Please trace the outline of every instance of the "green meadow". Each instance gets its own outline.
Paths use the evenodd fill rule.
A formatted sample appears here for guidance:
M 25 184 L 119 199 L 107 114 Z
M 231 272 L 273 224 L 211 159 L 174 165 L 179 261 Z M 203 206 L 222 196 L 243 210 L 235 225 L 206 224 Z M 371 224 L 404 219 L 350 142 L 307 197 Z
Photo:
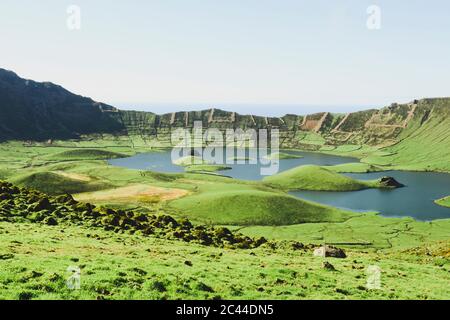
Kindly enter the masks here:
M 221 245 L 202 240 L 187 242 L 179 238 L 179 233 L 155 229 L 147 234 L 121 225 L 110 227 L 115 219 L 89 220 L 84 211 L 71 213 L 69 220 L 64 212 L 52 214 L 56 222 L 36 215 L 11 219 L 6 210 L 1 211 L 0 228 L 0 298 L 7 299 L 445 299 L 449 297 L 450 245 L 449 220 L 418 222 L 409 218 L 384 218 L 374 213 L 356 213 L 303 200 L 289 195 L 288 190 L 356 190 L 381 187 L 378 181 L 360 181 L 341 175 L 347 172 L 368 172 L 386 170 L 385 164 L 354 163 L 329 167 L 302 166 L 259 181 L 242 181 L 213 174 L 227 167 L 182 160 L 186 173 L 168 174 L 109 166 L 105 160 L 150 151 L 158 152 L 158 145 L 152 148 L 136 143 L 134 147 L 113 139 L 107 140 L 55 142 L 50 146 L 41 144 L 27 145 L 20 142 L 1 143 L 0 178 L 27 190 L 38 190 L 52 196 L 71 194 L 82 203 L 90 203 L 109 210 L 132 210 L 140 215 L 167 215 L 181 221 L 187 219 L 200 228 L 226 228 L 249 239 L 265 238 L 268 242 L 253 247 Z M 313 257 L 313 249 L 325 243 L 342 248 L 348 253 L 345 259 Z M 379 291 L 366 289 L 366 270 L 371 264 L 382 267 L 382 287 Z M 69 265 L 81 268 L 81 290 L 69 290 L 66 285 Z M 19 206 L 21 201 L 4 199 L 12 206 Z M 324 268 L 324 261 L 331 263 L 335 270 Z M 448 206 L 447 198 L 437 202 Z M 191 233 L 196 237 L 203 233 Z
M 430 245 L 398 250 L 374 251 L 347 249 L 347 259 L 327 259 L 334 266 L 335 272 L 323 268 L 324 258 L 313 257 L 310 250 L 283 248 L 262 247 L 248 250 L 233 250 L 138 235 L 119 234 L 76 226 L 53 227 L 39 224 L 0 222 L 0 239 L 2 246 L 0 253 L 0 299 L 88 299 L 93 300 L 116 299 L 338 299 L 447 299 L 450 294 L 449 242 L 434 242 Z M 379 265 L 382 269 L 382 290 L 366 290 L 366 270 L 368 265 Z M 81 268 L 80 290 L 69 290 L 65 282 L 71 274 L 66 270 L 70 265 Z

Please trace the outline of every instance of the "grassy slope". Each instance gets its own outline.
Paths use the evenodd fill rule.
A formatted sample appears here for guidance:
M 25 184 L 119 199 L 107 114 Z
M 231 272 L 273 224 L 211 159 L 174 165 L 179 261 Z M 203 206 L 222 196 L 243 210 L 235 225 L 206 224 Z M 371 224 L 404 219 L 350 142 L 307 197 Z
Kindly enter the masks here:
M 6 244 L 0 252 L 2 272 L 0 276 L 1 297 L 17 298 L 30 296 L 36 298 L 201 298 L 219 295 L 223 298 L 254 298 L 258 299 L 279 298 L 285 299 L 316 298 L 448 298 L 448 266 L 442 258 L 431 258 L 423 253 L 405 254 L 401 249 L 434 241 L 448 239 L 448 219 L 431 223 L 414 222 L 410 219 L 391 219 L 362 214 L 343 223 L 318 223 L 276 227 L 245 227 L 241 232 L 279 239 L 298 239 L 307 243 L 340 242 L 374 242 L 368 248 L 392 248 L 378 254 L 354 249 L 350 251 L 350 259 L 331 261 L 340 272 L 327 272 L 320 267 L 322 259 L 312 258 L 310 252 L 305 254 L 283 250 L 273 251 L 261 248 L 254 250 L 256 257 L 249 255 L 249 251 L 233 251 L 204 247 L 165 240 L 126 235 L 113 236 L 109 233 L 77 227 L 67 228 L 65 233 L 60 233 L 60 228 L 23 224 L 0 223 L 0 242 Z M 6 176 L 13 178 L 19 168 L 21 173 L 61 171 L 89 176 L 117 187 L 138 183 L 171 188 L 179 188 L 193 192 L 194 197 L 223 184 L 225 189 L 274 193 L 252 183 L 234 182 L 230 179 L 196 174 L 160 174 L 147 172 L 143 175 L 138 171 L 107 166 L 104 161 L 48 161 L 47 154 L 62 152 L 60 148 L 23 147 L 19 144 L 0 145 L 3 150 L 0 165 Z M 368 291 L 357 288 L 364 285 L 365 267 L 373 263 L 381 264 L 386 276 L 383 280 L 384 291 Z M 84 265 L 82 281 L 87 285 L 78 292 L 68 291 L 64 285 L 65 271 L 68 265 L 79 264 Z M 97 146 L 122 153 L 131 153 L 129 147 L 117 145 L 112 148 L 107 141 L 97 141 Z M 215 292 L 201 291 L 199 282 L 209 285 Z M 187 255 L 193 263 L 193 268 L 183 265 Z M 144 276 L 138 275 L 135 267 L 148 273 Z M 158 292 L 159 285 L 161 281 L 166 289 Z M 301 276 L 291 277 L 285 276 L 295 272 Z M 163 205 L 156 208 L 165 212 L 167 208 Z M 433 248 L 439 244 L 429 243 L 426 247 Z M 42 272 L 43 276 L 37 276 L 33 271 Z M 87 234 L 100 236 L 87 238 Z M 83 141 L 82 146 L 92 146 Z M 351 263 L 355 258 L 359 263 Z M 73 147 L 81 146 L 75 142 Z M 199 277 L 199 271 L 205 276 Z M 448 242 L 443 246 L 448 249 Z
M 276 227 L 260 226 L 241 228 L 240 232 L 250 236 L 255 235 L 260 235 L 270 239 L 296 240 L 308 243 L 329 243 L 344 244 L 350 247 L 387 249 L 392 248 L 398 249 L 421 245 L 422 243 L 445 239 L 449 237 L 448 231 L 450 227 L 450 219 L 442 220 L 436 220 L 432 222 L 420 222 L 416 221 L 411 218 L 386 218 L 373 214 L 366 214 L 354 217 L 342 223 L 328 223 L 306 224 Z
M 313 257 L 311 251 L 260 248 L 249 250 L 230 250 L 136 235 L 120 234 L 80 227 L 65 227 L 63 234 L 60 227 L 51 227 L 34 224 L 0 222 L 0 242 L 4 245 L 0 253 L 0 299 L 204 299 L 346 299 L 446 299 L 450 296 L 448 252 L 449 242 L 432 244 L 412 250 L 397 252 L 364 253 L 357 250 L 347 250 L 348 259 L 329 259 L 338 272 L 328 271 L 322 268 L 323 258 Z M 382 268 L 382 290 L 366 290 L 366 267 L 376 264 Z M 70 274 L 66 271 L 69 266 L 79 266 L 81 270 L 81 290 L 68 290 L 65 283 Z M 190 261 L 192 266 L 185 265 L 185 261 Z M 424 256 L 426 250 L 430 255 Z
M 69 150 L 61 152 L 62 153 L 52 154 L 48 159 L 55 160 L 66 160 L 64 161 L 71 160 L 104 160 L 116 158 L 122 158 L 128 155 L 124 154 L 107 150 L 95 149 L 75 149 L 73 150 Z
M 53 195 L 71 193 L 90 192 L 107 188 L 111 186 L 107 183 L 100 181 L 85 181 L 77 179 L 73 179 L 54 172 L 33 172 L 35 173 L 26 174 L 17 176 L 10 180 L 14 183 L 20 186 L 31 188 Z
M 337 173 L 367 173 L 372 172 L 383 171 L 383 169 L 376 166 L 364 163 L 360 163 L 357 162 L 353 163 L 347 163 L 338 165 L 330 166 L 325 166 L 324 168 Z
M 354 215 L 353 213 L 301 200 L 283 193 L 274 192 L 270 190 L 260 190 L 252 186 L 246 185 L 240 185 L 233 183 L 219 183 L 215 182 L 201 185 L 198 192 L 194 195 L 176 200 L 171 202 L 171 206 L 181 211 L 187 217 L 207 223 L 235 225 L 283 225 L 309 222 L 332 221 L 342 221 Z
M 329 191 L 351 191 L 364 189 L 377 186 L 376 181 L 359 181 L 339 174 L 324 167 L 312 165 L 307 165 L 294 168 L 269 177 L 264 178 L 264 182 L 272 186 L 288 190 L 306 190 Z
M 280 160 L 285 159 L 299 159 L 304 157 L 300 155 L 290 154 L 291 153 L 275 152 L 277 153 L 273 153 L 265 157 L 265 158 L 269 160 L 273 160 L 280 159 Z
M 386 155 L 370 155 L 362 160 L 365 162 L 377 165 L 385 165 L 404 170 L 416 170 L 441 171 L 450 172 L 450 135 L 449 131 L 450 125 L 450 100 L 436 100 L 431 104 L 423 103 L 423 107 L 433 110 L 427 121 L 422 124 L 420 122 L 420 117 L 425 110 L 419 108 L 419 114 L 409 125 L 400 136 L 401 141 L 397 144 L 391 147 L 384 149 Z
M 450 126 L 450 99 L 436 99 L 421 101 L 414 117 L 398 137 L 398 142 L 391 146 L 386 147 L 374 145 L 372 146 L 356 144 L 330 145 L 323 145 L 319 150 L 325 153 L 344 156 L 351 156 L 359 158 L 363 162 L 385 170 L 435 171 L 444 172 L 450 172 L 450 132 L 448 129 Z M 425 114 L 430 113 L 428 117 Z
M 102 216 L 95 218 L 95 214 L 72 215 L 70 208 L 79 208 L 80 204 L 64 202 L 63 209 L 58 205 L 57 225 L 51 227 L 38 223 L 20 222 L 22 209 L 17 208 L 12 217 L 3 211 L 1 217 L 4 221 L 0 222 L 0 242 L 5 245 L 0 249 L 0 299 L 231 299 L 326 299 L 352 298 L 357 299 L 444 299 L 448 297 L 449 263 L 450 254 L 448 241 L 428 242 L 447 238 L 448 220 L 427 225 L 400 219 L 390 230 L 390 243 L 403 236 L 414 237 L 422 245 L 415 249 L 411 241 L 400 250 L 374 251 L 347 249 L 347 259 L 326 259 L 336 267 L 336 272 L 328 271 L 322 267 L 323 259 L 312 256 L 313 247 L 296 250 L 293 242 L 277 242 L 247 249 L 232 248 L 222 242 L 219 229 L 205 229 L 213 239 L 213 243 L 223 243 L 225 247 L 213 245 L 208 246 L 200 245 L 196 239 L 188 244 L 180 240 L 175 240 L 169 230 L 182 230 L 170 221 L 159 227 L 152 223 L 148 224 L 162 229 L 163 233 L 145 235 L 139 231 L 133 234 L 127 231 L 132 222 L 114 224 L 110 217 L 123 217 L 119 220 L 125 222 L 130 215 L 101 210 Z M 365 288 L 365 273 L 367 267 L 376 264 L 382 268 L 382 289 L 370 291 Z M 65 280 L 71 275 L 66 271 L 69 266 L 76 266 L 81 268 L 81 290 L 67 290 Z M 297 230 L 295 239 L 309 237 L 308 229 L 318 224 L 305 224 L 303 230 Z M 17 200 L 31 200 L 36 194 L 20 190 L 20 195 L 13 193 Z M 244 237 L 235 234 L 232 239 L 245 242 Z M 194 237 L 198 229 L 191 226 L 189 231 Z M 361 215 L 358 227 L 363 227 L 365 217 Z M 336 224 L 319 224 L 320 230 Z M 102 226 L 122 226 L 105 231 Z M 143 221 L 140 214 L 135 213 L 133 218 Z M 437 232 L 430 233 L 430 228 L 438 228 Z M 198 234 L 198 240 L 202 241 L 204 237 Z M 98 227 L 96 222 L 101 220 L 102 225 Z M 44 195 L 37 195 L 37 202 Z M 375 221 L 365 221 L 369 225 Z M 20 202 L 14 201 L 16 207 Z

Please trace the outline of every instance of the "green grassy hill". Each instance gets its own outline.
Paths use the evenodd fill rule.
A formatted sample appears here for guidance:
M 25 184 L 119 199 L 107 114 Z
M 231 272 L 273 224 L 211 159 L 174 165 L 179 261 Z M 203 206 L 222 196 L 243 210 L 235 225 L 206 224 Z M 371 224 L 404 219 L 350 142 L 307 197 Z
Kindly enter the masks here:
M 185 167 L 197 165 L 209 165 L 210 163 L 202 158 L 197 156 L 184 156 L 186 157 L 182 157 L 173 161 L 173 164 L 180 166 L 185 166 Z
M 450 196 L 444 198 L 434 201 L 439 205 L 447 207 L 450 207 Z
M 343 221 L 355 215 L 354 213 L 306 201 L 281 193 L 258 190 L 233 184 L 229 184 L 219 185 L 215 184 L 210 190 L 206 190 L 194 195 L 176 200 L 171 202 L 171 206 L 181 211 L 181 214 L 192 219 L 207 223 L 230 225 L 286 225 L 311 222 L 338 221 Z
M 275 152 L 277 153 L 272 153 L 265 157 L 265 158 L 269 160 L 280 159 L 280 160 L 285 159 L 299 159 L 304 157 L 300 155 L 299 155 L 282 152 Z
M 383 171 L 383 169 L 379 167 L 364 163 L 357 162 L 353 163 L 348 163 L 337 165 L 323 167 L 331 171 L 338 173 L 367 173 L 372 172 Z
M 108 183 L 94 180 L 88 180 L 76 178 L 71 178 L 70 174 L 66 175 L 52 172 L 37 172 L 15 176 L 11 181 L 20 186 L 34 189 L 51 195 L 72 194 L 84 192 L 90 192 L 105 189 L 111 186 Z
M 263 180 L 268 185 L 281 188 L 287 190 L 304 190 L 327 191 L 353 191 L 360 190 L 372 187 L 377 187 L 377 181 L 359 181 L 337 173 L 324 167 L 312 165 L 304 165 L 288 170 L 272 176 L 265 177 Z
M 63 161 L 68 160 L 105 160 L 110 159 L 127 157 L 127 155 L 121 153 L 98 149 L 81 148 L 72 150 L 64 151 L 60 153 L 53 154 L 48 157 L 49 160 L 59 160 Z

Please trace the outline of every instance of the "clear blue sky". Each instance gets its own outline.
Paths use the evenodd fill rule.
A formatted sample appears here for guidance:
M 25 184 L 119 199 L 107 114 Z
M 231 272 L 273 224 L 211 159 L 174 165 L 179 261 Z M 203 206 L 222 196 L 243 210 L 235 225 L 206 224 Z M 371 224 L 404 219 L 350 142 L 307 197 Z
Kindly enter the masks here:
M 44 0 L 40 1 L 2 0 L 0 4 L 0 67 L 10 69 L 27 78 L 58 83 L 72 91 L 108 103 L 127 108 L 145 108 L 159 113 L 176 109 L 195 109 L 212 105 L 233 108 L 241 112 L 257 111 L 261 114 L 300 113 L 326 109 L 346 111 L 371 106 L 383 106 L 395 101 L 404 102 L 420 97 L 450 96 L 450 0 L 310 0 L 153 0 L 108 1 L 104 0 Z M 81 31 L 69 31 L 66 26 L 67 6 L 73 4 L 81 7 Z M 381 7 L 381 30 L 370 30 L 366 27 L 367 7 L 373 3 Z

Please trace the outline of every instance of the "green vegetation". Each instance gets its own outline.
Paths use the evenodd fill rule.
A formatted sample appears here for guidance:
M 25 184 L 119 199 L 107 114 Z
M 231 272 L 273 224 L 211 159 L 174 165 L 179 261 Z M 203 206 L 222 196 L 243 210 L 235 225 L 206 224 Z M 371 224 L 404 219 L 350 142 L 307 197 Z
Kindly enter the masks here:
M 104 189 L 109 187 L 108 183 L 105 182 L 81 178 L 76 175 L 50 172 L 37 172 L 35 173 L 20 175 L 10 180 L 20 186 L 36 189 L 51 195 L 57 195 L 69 193 L 74 193 L 87 192 Z
M 276 153 L 271 153 L 271 154 L 265 157 L 265 158 L 269 160 L 278 159 L 282 160 L 285 159 L 298 159 L 303 158 L 303 156 L 289 153 L 279 152 L 274 152 Z
M 322 268 L 323 258 L 312 257 L 312 250 L 307 248 L 295 250 L 289 245 L 275 249 L 264 246 L 249 250 L 232 250 L 149 236 L 116 233 L 79 226 L 60 227 L 37 224 L 0 222 L 0 242 L 3 246 L 0 250 L 0 299 L 143 299 L 147 300 L 176 299 L 274 299 L 374 299 L 446 299 L 450 296 L 449 280 L 449 242 L 440 242 L 398 251 L 364 253 L 357 249 L 346 250 L 348 259 L 326 259 L 337 269 L 336 273 Z M 375 264 L 382 268 L 382 290 L 366 290 L 366 267 Z M 81 290 L 69 290 L 65 282 L 71 274 L 66 271 L 69 266 L 81 267 Z
M 0 183 L 0 299 L 314 299 L 448 299 L 450 276 L 450 219 L 422 223 L 409 218 L 385 218 L 373 213 L 355 213 L 309 202 L 288 195 L 286 191 L 299 189 L 344 191 L 397 186 L 393 180 L 357 181 L 339 173 L 360 173 L 395 169 L 450 172 L 450 99 L 425 99 L 406 104 L 348 114 L 287 115 L 281 119 L 237 114 L 217 109 L 160 115 L 147 112 L 123 111 L 71 93 L 56 85 L 27 82 L 8 71 L 0 70 L 0 136 L 9 142 L 0 144 L 0 179 L 9 181 Z M 281 148 L 322 152 L 359 158 L 361 162 L 326 167 L 301 166 L 257 182 L 235 180 L 213 173 L 229 168 L 208 163 L 197 157 L 182 158 L 177 162 L 187 172 L 171 174 L 132 170 L 109 166 L 105 160 L 169 147 L 172 130 L 181 127 L 192 127 L 194 121 L 202 121 L 205 128 L 213 127 L 223 131 L 232 128 L 253 129 L 280 128 Z M 313 256 L 313 250 L 324 243 L 345 248 L 346 259 L 324 259 Z M 366 268 L 376 264 L 382 268 L 382 290 L 366 289 Z M 80 266 L 82 276 L 81 290 L 69 290 L 66 285 L 67 266 Z M 268 156 L 286 160 L 297 156 L 281 152 Z M 48 113 L 36 114 L 36 101 L 46 106 Z M 436 201 L 439 205 L 450 206 L 450 196 Z M 233 157 L 235 161 L 249 161 L 248 157 Z M 31 93 L 24 83 L 31 84 L 35 90 Z M 332 263 L 332 268 L 324 268 L 324 262 Z
M 182 157 L 174 161 L 173 160 L 173 164 L 180 166 L 186 166 L 184 167 L 195 165 L 207 165 L 210 163 L 200 157 L 194 156 L 185 156 L 187 157 Z
M 55 154 L 53 154 L 47 159 L 52 160 L 93 160 L 104 160 L 118 158 L 124 158 L 128 155 L 119 153 L 106 150 L 96 149 L 76 149 L 74 150 L 70 150 Z
M 354 191 L 379 186 L 378 181 L 361 181 L 342 175 L 323 167 L 312 165 L 304 165 L 288 170 L 275 175 L 266 177 L 263 181 L 268 185 L 281 188 L 287 190 L 305 190 L 328 191 Z
M 450 127 L 450 99 L 443 98 L 441 99 L 428 99 L 420 100 L 416 109 L 415 116 L 399 136 L 399 142 L 383 149 L 383 154 L 368 154 L 363 157 L 364 162 L 377 165 L 388 166 L 394 169 L 418 171 L 433 171 L 450 172 L 450 136 L 448 128 Z
M 383 171 L 383 169 L 379 167 L 372 165 L 364 163 L 347 163 L 338 165 L 330 166 L 325 166 L 324 168 L 337 173 L 365 173 Z
M 50 197 L 35 191 L 19 188 L 7 183 L 0 183 L 0 242 L 5 245 L 0 250 L 0 274 L 1 299 L 250 299 L 269 299 L 275 295 L 284 299 L 446 299 L 449 295 L 450 254 L 448 236 L 449 220 L 422 223 L 407 219 L 387 219 L 372 215 L 355 216 L 342 223 L 319 223 L 277 227 L 247 227 L 240 230 L 247 235 L 241 235 L 222 227 L 214 228 L 193 225 L 186 219 L 176 220 L 170 216 L 109 209 L 75 201 L 71 196 Z M 347 259 L 326 259 L 337 271 L 330 271 L 322 266 L 324 259 L 313 256 L 314 243 L 324 243 L 345 243 Z M 365 286 L 367 265 L 379 265 L 382 270 L 382 290 L 368 290 Z M 69 265 L 80 267 L 82 278 L 80 290 L 68 290 L 66 280 L 71 274 L 66 271 Z M 259 235 L 284 241 L 267 241 Z M 383 252 L 369 248 L 383 249 Z
M 120 111 L 112 107 L 72 93 L 57 85 L 46 83 L 39 83 L 20 78 L 13 72 L 0 69 L 0 102 L 3 107 L 0 122 L 0 135 L 2 141 L 17 139 L 33 144 L 40 140 L 41 146 L 70 145 L 79 147 L 85 144 L 91 147 L 96 144 L 109 147 L 125 146 L 136 151 L 140 148 L 170 147 L 170 138 L 172 130 L 182 127 L 191 127 L 194 121 L 201 121 L 205 127 L 217 128 L 222 131 L 233 128 L 248 129 L 266 129 L 274 126 L 280 129 L 282 148 L 329 152 L 344 155 L 352 155 L 362 159 L 362 162 L 391 169 L 450 172 L 450 135 L 448 129 L 450 125 L 450 98 L 438 98 L 417 100 L 407 104 L 393 104 L 385 108 L 354 112 L 347 115 L 318 113 L 311 115 L 287 115 L 282 118 L 269 118 L 258 116 L 243 115 L 218 109 L 186 112 L 177 112 L 173 114 L 157 115 L 150 112 Z M 35 114 L 36 100 L 47 107 L 50 112 L 36 115 L 31 122 L 28 115 Z M 92 156 L 87 154 L 88 159 L 113 158 L 106 155 Z M 61 106 L 55 96 L 61 97 L 65 103 Z M 27 83 L 35 88 L 34 93 L 29 92 Z
M 64 224 L 82 224 L 89 227 L 101 228 L 107 231 L 137 233 L 145 235 L 156 235 L 160 237 L 179 239 L 183 241 L 223 247 L 247 249 L 257 247 L 267 241 L 261 238 L 257 240 L 234 233 L 225 228 L 208 228 L 204 226 L 193 226 L 191 222 L 185 219 L 178 221 L 167 215 L 151 215 L 132 211 L 116 210 L 110 208 L 98 207 L 89 203 L 78 202 L 68 195 L 52 197 L 34 190 L 16 187 L 10 183 L 0 181 L 0 209 L 0 221 L 16 222 L 21 221 L 27 221 L 46 224 L 54 226 Z
M 353 213 L 309 202 L 281 193 L 268 190 L 259 190 L 251 186 L 217 182 L 213 184 L 202 185 L 198 193 L 190 196 L 175 200 L 171 202 L 171 206 L 181 211 L 184 216 L 206 223 L 210 223 L 228 225 L 285 225 L 310 222 L 343 221 L 355 215 Z
M 102 189 L 75 195 L 93 204 L 93 208 L 78 204 L 74 208 L 47 196 L 52 210 L 30 211 L 29 206 L 40 209 L 37 205 L 46 197 L 38 193 L 38 203 L 13 198 L 1 201 L 0 242 L 5 245 L 0 250 L 0 298 L 21 299 L 210 299 L 214 298 L 231 299 L 314 299 L 442 299 L 448 297 L 448 275 L 449 219 L 429 223 L 417 222 L 411 219 L 385 218 L 370 214 L 357 214 L 306 202 L 258 182 L 247 182 L 216 176 L 189 173 L 169 174 L 132 170 L 109 166 L 102 160 L 48 161 L 49 155 L 94 145 L 108 151 L 129 154 L 133 151 L 119 144 L 111 148 L 107 141 L 75 142 L 72 147 L 25 147 L 21 144 L 0 145 L 3 157 L 0 168 L 11 181 L 36 174 L 43 178 L 34 188 L 43 189 L 55 176 L 84 184 L 103 183 Z M 323 259 L 312 256 L 313 247 L 326 242 L 345 248 L 348 259 L 327 259 L 339 271 L 333 272 L 322 268 Z M 365 290 L 365 269 L 375 263 L 383 269 L 383 290 Z M 68 290 L 65 281 L 69 275 L 66 271 L 71 264 L 82 268 L 82 290 Z M 227 224 L 229 230 L 237 230 L 244 235 L 231 232 L 240 244 L 228 250 L 229 243 L 217 241 L 216 236 L 230 233 L 220 227 L 210 228 L 214 225 Z M 248 250 L 237 249 L 250 239 L 257 241 L 262 237 L 269 239 L 267 243 Z M 179 227 L 188 216 L 193 228 L 180 239 Z M 147 217 L 146 225 L 152 224 L 154 233 L 144 234 L 136 221 Z M 206 233 L 194 233 L 199 237 L 187 243 L 183 238 L 193 234 L 197 226 Z M 209 237 L 212 245 L 201 245 Z M 7 208 L 6 203 L 18 209 Z
M 268 239 L 286 240 L 317 244 L 326 243 L 334 245 L 362 250 L 390 250 L 399 251 L 416 246 L 420 246 L 427 243 L 449 239 L 448 231 L 450 227 L 450 219 L 441 220 L 437 220 L 430 222 L 420 222 L 410 218 L 387 218 L 380 216 L 375 213 L 364 213 L 353 217 L 341 223 L 326 223 L 304 224 L 274 227 L 266 226 L 249 226 L 244 228 L 240 228 L 239 231 L 249 236 L 262 236 Z
M 337 272 L 328 271 L 322 267 L 323 259 L 312 256 L 311 248 L 295 250 L 290 247 L 275 249 L 263 246 L 253 250 L 231 250 L 172 240 L 146 236 L 114 233 L 77 226 L 59 227 L 36 224 L 0 222 L 0 242 L 4 245 L 0 253 L 0 287 L 1 299 L 219 299 L 296 299 L 446 299 L 449 295 L 449 242 L 436 243 L 396 252 L 361 252 L 357 250 L 347 250 L 348 259 L 326 259 L 336 268 Z M 366 267 L 374 264 L 380 265 L 382 272 L 382 290 L 366 290 Z M 71 275 L 66 271 L 69 266 L 81 267 L 81 290 L 68 290 L 65 280 Z
M 414 108 L 410 105 L 394 105 L 377 111 L 373 110 L 351 114 L 343 125 L 339 128 L 339 132 L 329 133 L 323 132 L 321 137 L 324 141 L 310 139 L 307 143 L 301 135 L 311 135 L 311 133 L 297 133 L 293 138 L 285 139 L 284 146 L 286 147 L 319 151 L 337 155 L 358 157 L 364 163 L 375 166 L 384 170 L 398 170 L 450 172 L 450 134 L 448 130 L 450 123 L 450 98 L 436 98 L 415 101 L 416 107 Z M 365 126 L 373 115 L 372 124 Z M 409 117 L 409 111 L 415 112 Z
M 435 201 L 436 203 L 436 204 L 446 207 L 450 207 L 450 196 L 446 197 L 445 197 L 441 199 Z

